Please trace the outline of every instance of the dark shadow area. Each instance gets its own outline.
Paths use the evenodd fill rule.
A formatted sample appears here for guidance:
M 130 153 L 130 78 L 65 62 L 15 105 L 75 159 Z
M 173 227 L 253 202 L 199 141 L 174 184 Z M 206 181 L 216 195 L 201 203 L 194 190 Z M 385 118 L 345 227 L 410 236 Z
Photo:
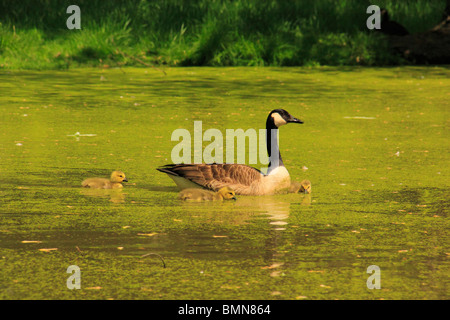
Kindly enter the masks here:
M 393 51 L 399 53 L 403 58 L 412 63 L 417 65 L 442 64 L 450 64 L 450 0 L 446 0 L 446 6 L 442 12 L 443 16 L 443 20 L 429 30 L 422 32 L 410 34 L 403 26 L 393 21 L 388 20 L 387 16 L 387 10 L 384 10 L 384 17 L 387 21 L 382 22 L 382 31 L 389 36 L 389 44 Z
M 445 33 L 441 32 L 444 27 L 427 31 L 438 23 L 450 4 L 444 0 L 429 1 L 423 0 L 413 0 L 408 2 L 386 1 L 381 24 L 383 33 L 403 39 L 392 39 L 394 51 L 389 51 L 389 40 L 368 29 L 366 24 L 369 1 L 347 0 L 337 3 L 331 0 L 304 1 L 257 1 L 253 0 L 211 1 L 206 0 L 196 1 L 123 1 L 79 0 L 77 4 L 81 10 L 81 30 L 68 30 L 65 21 L 71 16 L 65 11 L 71 3 L 65 0 L 32 0 L 18 1 L 0 0 L 0 15 L 2 38 L 0 45 L 0 57 L 5 55 L 5 60 L 0 60 L 0 68 L 51 69 L 64 69 L 80 66 L 120 67 L 125 66 L 163 65 L 180 66 L 276 66 L 363 65 L 434 64 L 448 63 L 448 47 Z M 10 58 L 23 57 L 12 62 Z

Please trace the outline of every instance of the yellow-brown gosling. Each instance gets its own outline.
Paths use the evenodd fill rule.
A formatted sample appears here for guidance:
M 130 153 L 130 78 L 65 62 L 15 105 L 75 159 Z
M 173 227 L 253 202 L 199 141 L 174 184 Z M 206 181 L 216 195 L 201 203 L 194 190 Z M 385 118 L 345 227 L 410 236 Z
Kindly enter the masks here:
M 114 189 L 121 188 L 123 187 L 121 183 L 124 182 L 128 182 L 125 175 L 122 171 L 113 171 L 110 177 L 110 179 L 102 178 L 89 178 L 85 179 L 82 183 L 82 187 L 92 188 L 97 189 Z
M 210 190 L 195 188 L 190 188 L 182 190 L 179 194 L 179 199 L 187 201 L 213 201 L 232 200 L 230 199 L 236 200 L 235 193 L 231 188 L 227 187 L 223 187 L 216 192 Z
M 289 193 L 307 193 L 307 194 L 311 193 L 312 190 L 311 183 L 309 180 L 304 180 L 299 183 L 300 182 L 291 182 L 291 185 L 289 189 Z

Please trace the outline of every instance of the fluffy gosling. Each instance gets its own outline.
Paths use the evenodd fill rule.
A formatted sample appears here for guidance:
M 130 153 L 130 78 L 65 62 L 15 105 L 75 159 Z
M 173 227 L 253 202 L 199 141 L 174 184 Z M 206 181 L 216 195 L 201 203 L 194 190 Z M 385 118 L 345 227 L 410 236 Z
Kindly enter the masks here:
M 100 178 L 89 178 L 85 179 L 82 183 L 82 187 L 98 189 L 114 189 L 121 188 L 123 187 L 122 182 L 128 182 L 124 173 L 120 171 L 115 171 L 111 173 L 110 179 Z
M 307 193 L 307 194 L 311 193 L 312 190 L 311 183 L 309 180 L 304 180 L 299 183 L 300 182 L 291 182 L 291 185 L 289 189 L 289 193 Z
M 216 192 L 204 189 L 190 188 L 182 190 L 179 194 L 179 199 L 187 201 L 213 201 L 232 200 L 230 199 L 236 200 L 235 193 L 230 187 L 225 187 L 220 189 Z

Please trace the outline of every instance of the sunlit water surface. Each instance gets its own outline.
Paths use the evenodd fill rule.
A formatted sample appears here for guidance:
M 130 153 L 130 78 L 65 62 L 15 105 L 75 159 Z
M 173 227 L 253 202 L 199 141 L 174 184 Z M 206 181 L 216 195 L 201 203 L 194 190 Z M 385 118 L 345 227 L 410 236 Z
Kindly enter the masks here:
M 449 253 L 448 226 L 450 72 L 448 68 L 421 68 L 403 67 L 380 69 L 342 68 L 186 68 L 166 69 L 167 75 L 153 69 L 82 69 L 60 72 L 1 71 L 0 76 L 0 257 L 0 299 L 448 299 Z M 171 141 L 172 132 L 179 127 L 193 132 L 194 121 L 201 121 L 204 129 L 263 129 L 269 110 L 282 107 L 305 122 L 301 125 L 288 125 L 280 129 L 280 146 L 285 164 L 293 180 L 309 179 L 312 183 L 312 195 L 293 194 L 259 197 L 239 196 L 237 201 L 218 203 L 184 203 L 177 199 L 177 190 L 171 180 L 154 168 L 171 162 L 171 151 L 178 141 Z M 81 189 L 80 183 L 87 176 L 107 176 L 115 169 L 125 171 L 129 181 L 120 191 Z M 68 290 L 66 269 L 75 264 L 81 269 L 81 290 Z M 373 264 L 380 268 L 381 289 L 369 289 L 367 268 Z

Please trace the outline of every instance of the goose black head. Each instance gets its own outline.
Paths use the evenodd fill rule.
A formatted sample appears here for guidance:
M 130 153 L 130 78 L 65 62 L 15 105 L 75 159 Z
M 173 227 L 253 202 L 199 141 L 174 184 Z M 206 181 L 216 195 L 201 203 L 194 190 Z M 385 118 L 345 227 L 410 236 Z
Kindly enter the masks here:
M 274 128 L 278 128 L 283 125 L 290 123 L 297 123 L 301 124 L 304 122 L 294 117 L 285 110 L 283 109 L 276 109 L 271 111 L 267 119 L 266 126 L 267 127 Z
M 387 9 L 383 8 L 381 8 L 380 12 L 381 20 L 385 22 L 390 20 L 390 19 Z

